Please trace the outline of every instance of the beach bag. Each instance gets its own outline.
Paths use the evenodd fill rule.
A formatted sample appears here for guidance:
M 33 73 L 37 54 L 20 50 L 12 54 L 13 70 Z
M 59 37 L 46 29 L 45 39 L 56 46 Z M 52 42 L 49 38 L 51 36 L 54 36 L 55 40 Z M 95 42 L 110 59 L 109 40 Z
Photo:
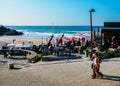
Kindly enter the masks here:
M 91 65 L 91 69 L 93 69 L 93 64 L 94 66 L 93 62 Z
M 95 68 L 95 64 L 93 62 L 91 65 L 91 69 Z

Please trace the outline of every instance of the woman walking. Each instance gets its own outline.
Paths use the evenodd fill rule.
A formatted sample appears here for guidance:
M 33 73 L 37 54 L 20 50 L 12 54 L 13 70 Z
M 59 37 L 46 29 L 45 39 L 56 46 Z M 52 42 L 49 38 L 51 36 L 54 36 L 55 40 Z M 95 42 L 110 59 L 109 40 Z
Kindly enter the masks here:
M 100 59 L 95 51 L 96 50 L 93 50 L 91 59 L 93 60 L 92 66 L 93 72 L 92 79 L 95 79 L 96 78 L 96 74 L 98 74 L 101 78 L 102 80 L 103 76 L 103 75 L 100 71 Z

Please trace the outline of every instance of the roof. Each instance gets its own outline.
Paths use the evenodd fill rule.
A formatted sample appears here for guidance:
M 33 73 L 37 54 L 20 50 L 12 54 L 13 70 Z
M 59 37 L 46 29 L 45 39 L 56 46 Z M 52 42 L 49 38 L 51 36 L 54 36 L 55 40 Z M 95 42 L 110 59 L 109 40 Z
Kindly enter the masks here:
M 120 22 L 104 22 L 104 27 L 112 27 L 110 28 L 119 27 L 120 29 Z
M 100 30 L 103 32 L 120 32 L 120 27 L 118 28 L 114 27 L 114 28 L 109 27 L 105 27 Z

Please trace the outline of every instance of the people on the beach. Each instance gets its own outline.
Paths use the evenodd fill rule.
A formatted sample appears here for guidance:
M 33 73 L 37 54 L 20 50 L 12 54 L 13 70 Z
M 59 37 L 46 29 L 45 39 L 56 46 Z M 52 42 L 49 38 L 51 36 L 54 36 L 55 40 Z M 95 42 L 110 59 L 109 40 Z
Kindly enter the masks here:
M 47 48 L 52 52 L 54 52 L 54 48 L 52 44 L 49 44 L 51 45 Z
M 110 46 L 110 41 L 105 41 L 103 47 L 106 51 Z
M 4 58 L 8 58 L 6 57 L 8 56 L 7 51 L 3 51 L 3 54 Z M 2 49 L 5 49 L 3 50 L 8 49 L 7 42 L 3 47 L 2 45 Z
M 76 44 L 77 46 L 81 46 L 81 39 L 79 37 L 78 40 Z
M 83 49 L 84 50 L 86 45 L 85 38 L 83 36 L 81 43 L 81 45 L 78 50 L 79 50 L 80 53 L 83 53 Z
M 12 42 L 14 44 L 16 40 L 17 39 L 13 39 Z
M 111 46 L 112 48 L 116 48 L 117 46 L 117 41 L 116 36 L 112 36 L 111 42 Z
M 93 72 L 92 79 L 95 79 L 98 74 L 101 78 L 102 80 L 103 76 L 103 75 L 100 71 L 100 63 L 101 61 L 99 57 L 98 56 L 98 55 L 94 49 L 92 52 L 92 55 L 91 59 L 93 62 L 91 67 L 92 67 Z

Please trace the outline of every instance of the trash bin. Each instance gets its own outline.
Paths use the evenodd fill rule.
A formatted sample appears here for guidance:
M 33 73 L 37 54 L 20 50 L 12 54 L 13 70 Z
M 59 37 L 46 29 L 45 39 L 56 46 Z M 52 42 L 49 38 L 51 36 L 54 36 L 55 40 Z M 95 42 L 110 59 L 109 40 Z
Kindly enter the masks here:
M 88 57 L 89 55 L 89 50 L 85 50 L 85 57 Z

